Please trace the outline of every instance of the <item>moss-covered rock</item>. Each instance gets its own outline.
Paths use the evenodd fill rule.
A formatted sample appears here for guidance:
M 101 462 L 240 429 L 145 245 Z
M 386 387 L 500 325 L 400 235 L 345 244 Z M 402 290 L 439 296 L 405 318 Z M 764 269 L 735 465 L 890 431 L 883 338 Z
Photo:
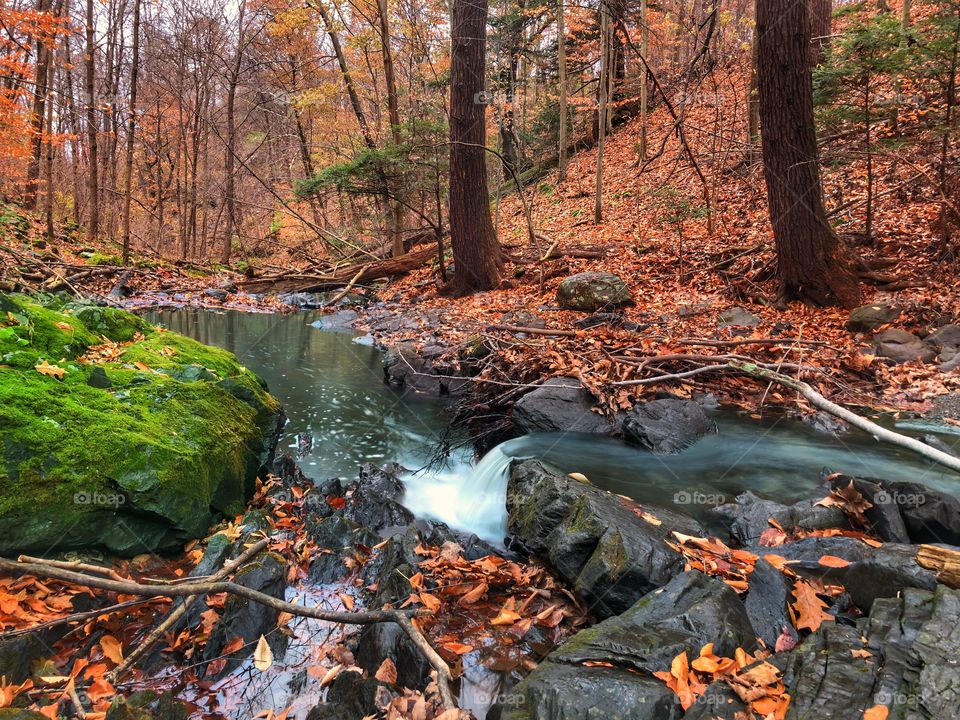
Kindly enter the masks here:
M 256 475 L 273 450 L 281 413 L 262 381 L 227 352 L 157 328 L 122 310 L 0 294 L 0 553 L 95 547 L 123 554 L 175 549 L 188 539 L 202 534 L 216 514 L 238 512 L 252 492 Z M 84 357 L 93 345 L 119 343 L 92 357 L 106 362 L 86 362 Z M 51 366 L 65 371 L 60 378 L 36 369 Z

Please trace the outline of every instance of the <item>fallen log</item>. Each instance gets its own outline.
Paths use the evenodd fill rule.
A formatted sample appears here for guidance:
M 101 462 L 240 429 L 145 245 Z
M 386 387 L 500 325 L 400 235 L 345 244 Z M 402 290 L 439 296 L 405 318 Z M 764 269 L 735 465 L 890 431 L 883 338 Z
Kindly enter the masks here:
M 936 573 L 937 581 L 952 588 L 960 588 L 960 552 L 954 549 L 925 544 L 919 546 L 916 558 L 917 564 Z
M 329 274 L 324 275 L 305 273 L 281 275 L 257 278 L 240 282 L 238 286 L 247 292 L 311 292 L 334 289 L 348 285 L 351 281 L 356 285 L 407 273 L 424 265 L 428 260 L 436 255 L 436 248 L 428 247 L 398 257 L 356 264 L 341 268 Z

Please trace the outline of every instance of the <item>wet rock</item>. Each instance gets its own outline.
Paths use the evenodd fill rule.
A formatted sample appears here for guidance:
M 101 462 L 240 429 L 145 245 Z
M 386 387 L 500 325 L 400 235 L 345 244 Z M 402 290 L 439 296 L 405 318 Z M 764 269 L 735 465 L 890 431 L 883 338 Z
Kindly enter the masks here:
M 303 309 L 316 309 L 325 306 L 326 299 L 323 293 L 295 292 L 297 293 L 282 293 L 277 295 L 277 299 L 282 303 Z
M 722 682 L 715 682 L 709 685 L 705 693 L 696 699 L 695 703 L 683 716 L 683 720 L 742 720 L 747 717 L 746 706 L 729 686 Z
M 622 278 L 611 273 L 601 272 L 584 272 L 565 278 L 559 285 L 557 291 L 557 300 L 560 307 L 564 309 L 592 312 L 602 309 L 630 304 L 632 300 L 628 286 Z
M 755 645 L 754 633 L 742 604 L 734 591 L 720 581 L 694 571 L 676 576 L 668 585 L 645 596 L 620 616 L 613 617 L 577 634 L 550 654 L 543 663 L 510 693 L 514 706 L 502 716 L 507 720 L 586 720 L 600 717 L 639 720 L 681 717 L 682 713 L 673 694 L 649 674 L 670 667 L 671 660 L 681 652 L 696 654 L 704 644 L 713 642 L 718 655 L 732 654 L 737 647 L 749 649 Z M 586 667 L 583 662 L 611 663 L 614 667 Z
M 889 483 L 890 495 L 897 506 L 901 515 L 911 542 L 916 543 L 943 543 L 960 546 L 960 501 L 955 497 L 916 483 L 902 482 Z
M 343 577 L 350 571 L 348 563 L 354 558 L 357 544 L 372 546 L 380 541 L 378 536 L 355 523 L 339 515 L 334 515 L 310 524 L 308 531 L 311 539 L 317 545 L 317 553 L 310 567 L 309 576 L 313 583 L 331 583 Z
M 0 708 L 0 720 L 48 720 L 47 716 L 40 713 L 24 709 L 9 707 L 4 708 Z
M 352 493 L 343 510 L 343 517 L 370 531 L 376 532 L 385 528 L 409 525 L 413 521 L 414 515 L 400 504 L 404 490 L 398 474 L 403 469 L 398 465 L 379 467 L 367 463 L 361 469 L 359 481 L 347 487 Z
M 876 660 L 872 658 L 856 657 L 850 651 L 863 648 L 859 631 L 855 628 L 826 622 L 818 632 L 811 635 L 792 652 L 783 675 L 784 683 L 792 697 L 786 718 L 818 718 L 842 720 L 862 717 L 863 711 L 873 705 L 872 699 L 876 668 Z
M 111 704 L 107 711 L 105 720 L 188 720 L 188 711 L 184 704 L 176 700 L 171 693 L 158 694 L 150 690 L 146 690 L 124 697 L 119 695 Z
M 760 324 L 761 319 L 744 308 L 737 306 L 724 311 L 718 317 L 719 322 L 718 327 L 722 328 L 731 327 L 753 327 Z
M 883 481 L 840 475 L 831 481 L 831 487 L 835 490 L 840 491 L 848 487 L 852 483 L 855 490 L 873 505 L 865 511 L 864 515 L 869 524 L 869 529 L 883 542 L 909 543 L 910 539 L 895 498 Z
M 785 505 L 759 497 L 748 491 L 736 497 L 734 502 L 718 506 L 710 510 L 711 515 L 720 519 L 728 525 L 731 537 L 741 545 L 750 545 L 758 542 L 763 532 L 771 528 L 769 520 L 773 519 L 785 529 L 799 528 L 811 530 L 829 528 L 850 528 L 849 522 L 846 516 L 839 508 L 819 506 L 814 500 L 800 501 L 792 505 Z
M 881 326 L 896 320 L 900 313 L 899 309 L 890 305 L 882 304 L 873 304 L 859 307 L 852 310 L 846 324 L 848 331 L 853 332 L 870 332 Z
M 236 638 L 242 638 L 245 645 L 231 655 L 218 676 L 230 672 L 240 665 L 243 659 L 252 654 L 256 643 L 261 635 L 266 636 L 276 657 L 282 657 L 287 639 L 285 635 L 270 632 L 276 627 L 279 611 L 232 594 L 227 599 L 222 617 L 216 624 L 204 649 L 204 659 L 212 660 L 222 655 L 225 647 Z M 278 599 L 284 599 L 286 568 L 284 559 L 276 553 L 265 552 L 237 572 L 233 581 L 238 584 L 261 592 Z
M 203 290 L 203 294 L 208 297 L 221 302 L 225 301 L 228 297 L 229 293 L 225 289 L 217 288 L 207 288 Z
M 0 641 L 0 677 L 5 677 L 8 683 L 18 684 L 30 677 L 35 665 L 45 658 L 53 656 L 55 652 L 51 647 L 56 638 L 47 633 L 33 633 Z
M 716 425 L 709 417 L 701 405 L 695 401 L 679 398 L 664 398 L 634 405 L 623 423 L 623 433 L 626 440 L 642 445 L 654 452 L 667 454 L 679 452 L 693 444 L 702 437 L 717 431 Z
M 431 667 L 421 651 L 415 646 L 404 631 L 394 623 L 379 623 L 364 626 L 360 632 L 357 642 L 356 661 L 372 677 L 385 659 L 390 658 L 397 668 L 397 684 L 402 687 L 417 688 L 423 687 L 428 681 Z
M 791 588 L 784 574 L 761 557 L 755 564 L 754 569 L 750 576 L 749 587 L 744 604 L 748 616 L 752 626 L 768 648 L 774 648 L 782 631 L 785 627 L 795 642 L 798 638 L 789 614 L 788 607 L 792 601 Z
M 837 436 L 849 431 L 849 426 L 843 421 L 828 413 L 819 411 L 812 414 L 803 416 L 801 421 L 815 431 L 826 435 Z
M 319 329 L 333 331 L 352 331 L 353 322 L 358 319 L 359 313 L 353 310 L 341 310 L 336 312 L 322 316 L 311 324 L 311 326 Z
M 614 422 L 593 411 L 594 399 L 577 379 L 566 377 L 550 378 L 539 387 L 523 396 L 514 404 L 512 415 L 513 426 L 519 433 L 552 432 L 610 433 L 617 429 Z
M 330 686 L 326 702 L 314 707 L 307 716 L 307 720 L 359 720 L 376 714 L 380 706 L 387 704 L 394 694 L 386 685 L 373 678 L 364 678 L 360 673 L 352 671 L 342 671 Z
M 874 346 L 874 350 L 877 355 L 891 360 L 896 363 L 902 363 L 918 361 L 929 362 L 933 360 L 937 353 L 932 347 L 915 335 L 901 329 L 889 329 L 873 337 L 871 341 Z
M 383 364 L 386 383 L 396 386 L 408 388 L 424 394 L 435 396 L 461 394 L 468 386 L 467 380 L 457 377 L 451 377 L 459 374 L 459 370 L 452 361 L 446 361 L 442 358 L 449 351 L 446 347 L 435 345 L 428 345 L 419 350 L 411 343 L 401 343 L 387 352 L 384 357 Z
M 608 617 L 624 611 L 646 593 L 665 584 L 682 570 L 683 563 L 678 553 L 663 543 L 671 529 L 666 513 L 654 512 L 663 522 L 658 526 L 641 520 L 619 497 L 545 468 L 539 461 L 514 461 L 511 468 L 507 492 L 508 528 L 514 539 L 532 553 L 545 557 L 561 577 L 571 583 L 597 617 Z

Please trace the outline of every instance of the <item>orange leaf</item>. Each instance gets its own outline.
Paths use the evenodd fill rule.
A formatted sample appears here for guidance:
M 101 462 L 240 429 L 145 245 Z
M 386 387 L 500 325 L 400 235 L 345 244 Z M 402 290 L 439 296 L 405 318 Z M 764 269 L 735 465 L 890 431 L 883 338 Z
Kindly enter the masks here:
M 852 563 L 839 557 L 828 555 L 824 555 L 819 558 L 819 564 L 826 567 L 839 568 L 846 567 Z
M 878 704 L 864 711 L 863 716 L 863 720 L 886 720 L 889 714 L 889 707 Z

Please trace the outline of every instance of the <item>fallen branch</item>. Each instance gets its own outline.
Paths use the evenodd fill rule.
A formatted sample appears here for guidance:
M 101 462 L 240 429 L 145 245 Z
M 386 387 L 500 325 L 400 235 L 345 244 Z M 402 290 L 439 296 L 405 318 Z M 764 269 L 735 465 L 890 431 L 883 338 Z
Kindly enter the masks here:
M 164 620 L 152 630 L 148 636 L 124 658 L 123 662 L 107 674 L 107 678 L 112 684 L 134 666 L 145 653 L 178 621 L 195 602 L 200 595 L 194 595 L 186 598 L 170 612 Z M 268 539 L 262 539 L 249 547 L 239 556 L 225 565 L 210 577 L 210 581 L 220 581 L 245 564 L 256 555 L 266 549 L 268 545 Z
M 851 425 L 865 431 L 875 438 L 910 450 L 928 459 L 950 468 L 956 472 L 960 472 L 960 458 L 938 450 L 916 439 L 889 430 L 846 409 L 828 400 L 807 383 L 779 373 L 757 366 L 756 364 L 734 360 L 727 363 L 726 367 L 747 375 L 776 383 L 797 391 L 815 407 L 839 418 Z M 714 366 L 718 369 L 724 366 Z
M 919 566 L 934 571 L 939 582 L 952 588 L 960 588 L 960 551 L 953 549 L 924 544 L 919 547 L 916 557 L 916 561 Z
M 577 336 L 577 331 L 571 330 L 525 327 L 506 324 L 493 324 L 488 327 L 492 330 L 500 330 L 509 332 L 530 334 L 535 335 L 547 335 L 573 337 Z
M 63 625 L 105 615 L 139 605 L 154 602 L 157 598 L 146 597 L 127 601 L 86 611 L 74 613 L 47 621 L 25 628 L 0 633 L 0 641 L 6 640 L 25 635 L 32 634 Z
M 292 615 L 307 617 L 334 623 L 363 625 L 387 622 L 393 622 L 399 625 L 418 649 L 422 652 L 437 672 L 439 688 L 444 704 L 451 709 L 456 707 L 449 684 L 452 678 L 449 666 L 432 647 L 421 631 L 411 621 L 410 616 L 423 611 L 411 610 L 385 610 L 350 612 L 333 611 L 297 605 L 230 581 L 209 581 L 185 583 L 181 585 L 159 586 L 144 585 L 133 581 L 119 581 L 36 563 L 23 563 L 0 558 L 0 572 L 31 575 L 124 594 L 154 597 L 187 597 L 220 593 L 228 593 Z

